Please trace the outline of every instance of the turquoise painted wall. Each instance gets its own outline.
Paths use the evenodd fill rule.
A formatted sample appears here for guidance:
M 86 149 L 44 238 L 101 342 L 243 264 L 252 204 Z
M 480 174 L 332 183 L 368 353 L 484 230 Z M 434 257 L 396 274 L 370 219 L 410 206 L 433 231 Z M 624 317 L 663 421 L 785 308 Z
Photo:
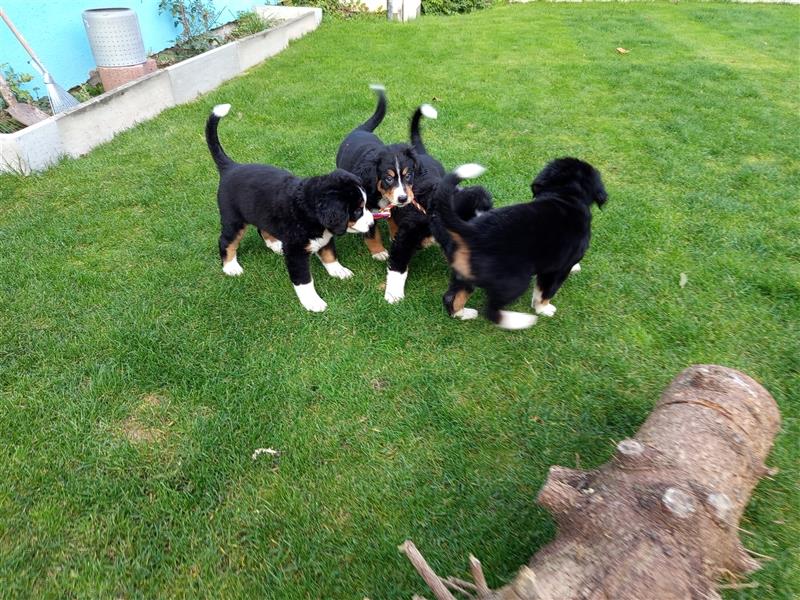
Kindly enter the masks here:
M 57 83 L 66 89 L 85 82 L 89 72 L 95 65 L 81 16 L 83 10 L 91 8 L 110 8 L 123 7 L 132 9 L 137 13 L 146 52 L 156 52 L 172 45 L 179 32 L 173 25 L 172 18 L 169 14 L 158 14 L 158 0 L 0 0 L 0 4 L 52 75 Z M 46 96 L 46 91 L 43 82 L 29 62 L 28 55 L 5 24 L 0 19 L 0 63 L 9 63 L 17 72 L 26 72 L 36 76 L 36 80 L 26 87 L 30 89 L 37 86 L 39 96 Z M 252 0 L 215 0 L 214 5 L 221 12 L 220 23 L 233 20 L 238 12 L 248 10 L 259 4 L 276 4 L 277 0 L 264 1 Z

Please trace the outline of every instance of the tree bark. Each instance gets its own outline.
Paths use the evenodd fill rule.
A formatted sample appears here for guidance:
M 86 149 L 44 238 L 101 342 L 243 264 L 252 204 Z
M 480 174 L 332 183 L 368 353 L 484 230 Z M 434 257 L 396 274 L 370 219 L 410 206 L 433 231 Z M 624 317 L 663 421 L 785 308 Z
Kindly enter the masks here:
M 747 574 L 759 568 L 759 563 L 750 556 L 738 539 L 738 524 L 756 482 L 768 472 L 764 462 L 781 424 L 776 402 L 760 384 L 736 370 L 712 365 L 697 365 L 684 370 L 672 382 L 634 438 L 619 442 L 613 459 L 593 472 L 553 466 L 536 501 L 550 512 L 558 525 L 557 537 L 533 556 L 510 584 L 496 591 L 471 589 L 470 596 L 489 600 L 697 600 L 720 599 L 714 584 L 725 574 Z

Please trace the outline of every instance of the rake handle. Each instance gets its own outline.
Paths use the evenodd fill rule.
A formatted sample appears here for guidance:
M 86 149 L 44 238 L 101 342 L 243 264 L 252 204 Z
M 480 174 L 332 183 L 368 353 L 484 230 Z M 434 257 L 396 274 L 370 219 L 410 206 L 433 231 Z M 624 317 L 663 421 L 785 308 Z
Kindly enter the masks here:
M 7 15 L 3 8 L 0 8 L 0 16 L 12 32 L 28 53 L 32 59 L 37 65 L 42 72 L 45 71 L 44 66 L 34 51 Z

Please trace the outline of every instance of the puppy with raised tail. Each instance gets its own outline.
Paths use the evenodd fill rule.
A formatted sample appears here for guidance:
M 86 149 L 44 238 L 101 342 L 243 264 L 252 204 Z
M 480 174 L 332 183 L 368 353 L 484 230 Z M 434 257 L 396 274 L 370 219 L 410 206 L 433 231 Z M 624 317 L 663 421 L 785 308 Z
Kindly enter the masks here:
M 392 209 L 389 227 L 392 232 L 393 242 L 389 251 L 387 281 L 384 298 L 390 303 L 397 303 L 405 297 L 405 283 L 411 261 L 419 249 L 427 247 L 435 241 L 440 244 L 445 243 L 432 225 L 429 215 L 434 194 L 446 172 L 441 163 L 429 153 L 422 139 L 420 128 L 421 118 L 436 119 L 438 113 L 430 104 L 423 104 L 416 109 L 412 116 L 410 126 L 410 141 L 419 163 L 414 186 L 416 204 Z M 452 200 L 455 212 L 465 222 L 492 208 L 492 198 L 488 191 L 479 185 L 466 188 L 457 188 Z
M 463 165 L 444 177 L 436 193 L 433 220 L 450 241 L 445 251 L 452 269 L 451 284 L 443 299 L 445 307 L 451 316 L 463 319 L 476 318 L 477 311 L 464 307 L 475 286 L 484 289 L 487 296 L 486 317 L 503 329 L 525 329 L 536 323 L 536 316 L 502 309 L 525 293 L 532 278 L 537 277 L 531 304 L 537 314 L 552 316 L 557 311 L 550 301 L 588 248 L 591 235 L 591 204 L 602 206 L 607 200 L 607 194 L 599 172 L 589 164 L 576 158 L 560 158 L 549 163 L 532 182 L 534 201 L 490 210 L 468 222 L 461 219 L 453 209 L 451 199 L 460 180 L 481 176 L 485 168 L 474 164 Z
M 241 275 L 243 271 L 237 260 L 237 249 L 248 225 L 255 226 L 268 247 L 284 257 L 289 276 L 301 304 L 309 311 L 322 312 L 328 307 L 316 292 L 310 270 L 309 258 L 312 253 L 318 256 L 329 275 L 342 279 L 352 277 L 352 272 L 340 264 L 337 258 L 334 236 L 346 233 L 366 233 L 373 226 L 373 217 L 366 207 L 366 194 L 357 176 L 340 169 L 323 176 L 300 178 L 285 170 L 270 165 L 237 163 L 228 157 L 220 144 L 217 131 L 219 122 L 230 110 L 230 104 L 222 104 L 214 107 L 208 118 L 205 131 L 207 144 L 219 172 L 220 180 L 217 195 L 222 231 L 218 242 L 223 272 L 231 276 Z
M 373 114 L 363 123 L 354 128 L 341 143 L 336 156 L 336 166 L 353 173 L 360 178 L 367 195 L 367 205 L 370 210 L 401 207 L 415 203 L 414 192 L 414 180 L 418 166 L 418 160 L 412 148 L 407 144 L 385 144 L 374 132 L 385 116 L 387 105 L 385 89 L 382 85 L 374 84 L 370 86 L 379 98 Z M 389 256 L 382 242 L 379 231 L 373 226 L 365 237 L 365 241 L 373 258 L 384 262 Z

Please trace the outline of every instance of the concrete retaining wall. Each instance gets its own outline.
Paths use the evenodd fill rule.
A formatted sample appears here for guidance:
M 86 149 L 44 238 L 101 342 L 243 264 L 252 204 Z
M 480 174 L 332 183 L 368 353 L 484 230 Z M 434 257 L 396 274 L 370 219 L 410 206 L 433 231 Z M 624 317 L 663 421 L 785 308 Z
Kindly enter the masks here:
M 0 134 L 0 171 L 28 174 L 52 166 L 63 156 L 77 157 L 87 153 L 96 146 L 110 140 L 118 133 L 152 118 L 167 108 L 194 100 L 199 95 L 207 92 L 284 49 L 290 40 L 296 39 L 315 29 L 321 23 L 322 11 L 318 8 L 263 6 L 256 10 L 271 19 L 283 20 L 275 28 L 230 43 L 167 68 L 145 76 L 87 101 L 74 108 L 12 134 Z

